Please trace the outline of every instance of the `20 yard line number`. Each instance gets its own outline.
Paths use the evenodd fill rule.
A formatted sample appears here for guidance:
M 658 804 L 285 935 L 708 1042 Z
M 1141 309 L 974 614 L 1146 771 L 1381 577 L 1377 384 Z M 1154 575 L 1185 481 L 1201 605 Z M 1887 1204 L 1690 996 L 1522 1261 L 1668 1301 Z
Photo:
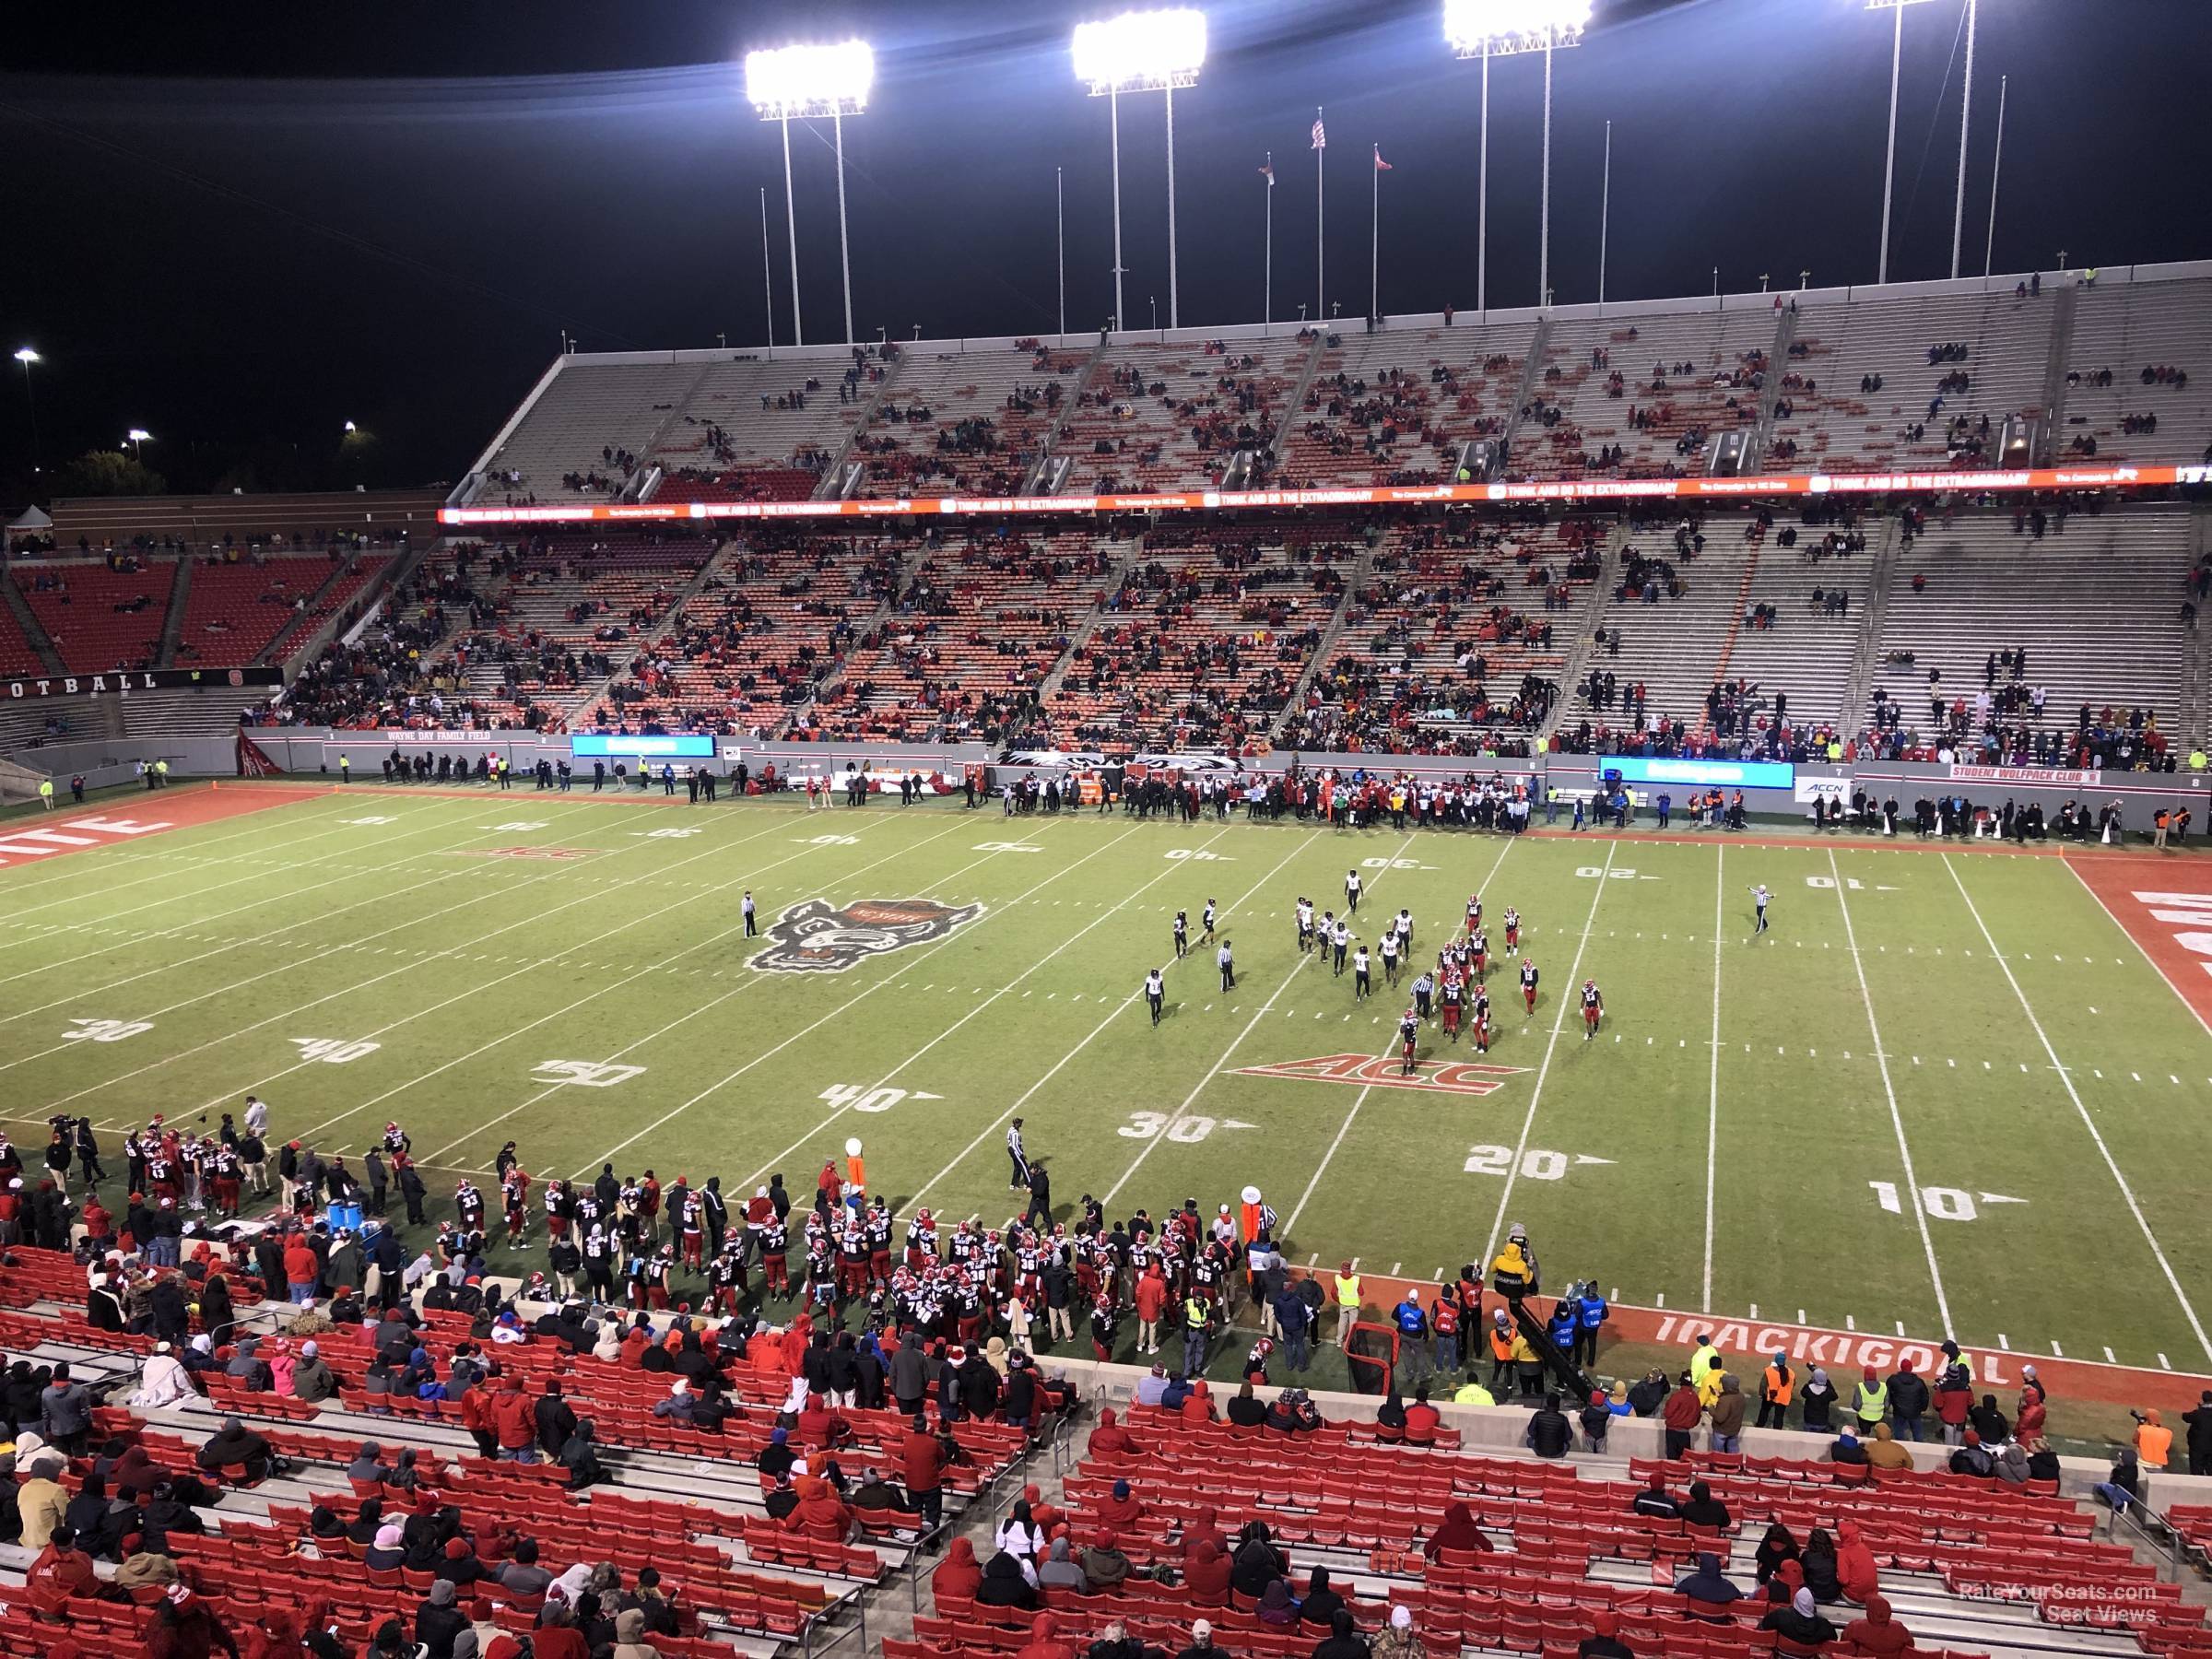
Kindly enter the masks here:
M 1553 1182 L 1564 1178 L 1570 1168 L 1578 1165 L 1609 1165 L 1614 1161 L 1586 1154 L 1570 1155 L 1551 1149 L 1529 1148 L 1520 1156 L 1519 1167 L 1522 1179 Z M 1479 1144 L 1472 1147 L 1462 1169 L 1465 1173 L 1505 1177 L 1512 1167 L 1515 1155 L 1514 1148 L 1501 1145 Z

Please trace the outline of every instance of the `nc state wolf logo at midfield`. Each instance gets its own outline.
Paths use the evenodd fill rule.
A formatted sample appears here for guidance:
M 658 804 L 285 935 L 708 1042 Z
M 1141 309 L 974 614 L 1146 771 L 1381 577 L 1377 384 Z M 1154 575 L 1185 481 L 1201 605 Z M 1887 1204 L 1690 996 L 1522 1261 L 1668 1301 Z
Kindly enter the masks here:
M 860 900 L 841 910 L 818 898 L 785 910 L 768 931 L 769 946 L 749 959 L 756 970 L 784 972 L 833 972 L 845 971 L 866 957 L 939 938 L 983 912 L 981 903 L 954 908 L 924 899 Z

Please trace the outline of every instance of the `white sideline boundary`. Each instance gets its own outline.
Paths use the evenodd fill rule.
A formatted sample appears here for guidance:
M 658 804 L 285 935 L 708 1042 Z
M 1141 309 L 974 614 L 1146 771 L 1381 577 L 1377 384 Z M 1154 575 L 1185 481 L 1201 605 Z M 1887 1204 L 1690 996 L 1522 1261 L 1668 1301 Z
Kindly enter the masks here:
M 1567 1015 L 1578 992 L 1583 958 L 1594 926 L 1595 916 L 1608 884 L 1614 854 L 1619 843 L 1609 841 L 1607 853 L 1597 880 L 1593 900 L 1561 994 L 1558 997 L 1558 1009 L 1503 1186 L 1498 1208 L 1479 1262 L 1484 1273 L 1496 1254 L 1499 1233 L 1504 1226 L 1513 1189 L 1534 1124 Z
M 2212 1342 L 2152 1230 L 2133 1192 L 2075 1086 L 2069 1070 L 2061 1063 L 2053 1046 L 2006 958 L 1999 949 L 1956 867 L 1948 852 L 1941 859 L 2000 969 L 2020 1004 L 2022 1011 L 2136 1223 L 2169 1287 L 2208 1359 L 2212 1359 Z
M 1718 1145 L 1718 1081 L 1722 997 L 1721 989 L 1725 894 L 1724 858 L 1725 841 L 1716 843 L 1716 890 L 1709 1098 L 1708 1135 L 1704 1184 L 1703 1256 L 1701 1306 L 1712 1307 L 1715 1223 L 1715 1187 Z
M 1830 852 L 1830 877 L 1845 926 L 1847 944 L 1860 988 L 1874 1047 L 1874 1056 L 1880 1074 L 1905 1178 L 1905 1183 L 1926 1260 L 1945 1335 L 1949 1337 L 1954 1329 L 1909 1145 L 1862 959 L 1858 955 L 1844 882 L 1832 848 Z

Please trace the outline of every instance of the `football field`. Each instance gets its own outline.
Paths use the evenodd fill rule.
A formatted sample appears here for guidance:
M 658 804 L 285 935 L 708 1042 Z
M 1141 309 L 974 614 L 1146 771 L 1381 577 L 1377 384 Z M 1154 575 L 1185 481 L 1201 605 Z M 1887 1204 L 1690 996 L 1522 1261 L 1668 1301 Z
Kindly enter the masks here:
M 91 813 L 159 828 L 84 832 L 53 853 L 0 854 L 0 1078 L 10 1131 L 33 1165 L 53 1114 L 89 1115 L 118 1170 L 120 1133 L 159 1112 L 191 1123 L 263 1095 L 276 1135 L 354 1158 L 396 1119 L 429 1169 L 435 1215 L 461 1171 L 483 1177 L 508 1139 L 538 1178 L 652 1170 L 745 1193 L 777 1170 L 802 1198 L 850 1135 L 864 1141 L 870 1185 L 897 1207 L 1000 1224 L 1026 1201 L 1009 1191 L 1005 1127 L 1018 1114 L 1064 1218 L 1090 1193 L 1115 1216 L 1263 1189 L 1292 1262 L 1420 1279 L 1487 1257 L 1512 1221 L 1528 1227 L 1551 1288 L 1591 1277 L 1620 1304 L 1841 1332 L 1957 1338 L 1974 1348 L 2184 1374 L 2211 1369 L 2212 1035 L 2071 866 L 2074 859 L 1830 839 L 1466 834 L 961 810 L 957 802 L 810 812 L 783 802 L 231 785 L 123 797 Z M 1373 943 L 1386 916 L 1409 909 L 1420 962 L 1483 895 L 1499 1035 L 1487 1057 L 1426 1026 L 1413 1080 L 1395 1063 L 1406 982 L 1367 999 L 1295 941 L 1295 900 L 1342 910 L 1348 869 L 1367 884 L 1354 932 Z M 1542 981 L 1525 1017 L 1500 921 L 1512 905 Z M 1210 898 L 1235 953 L 1236 986 L 1224 991 L 1197 918 Z M 1166 1017 L 1154 1028 L 1139 989 L 1152 965 L 1166 965 Z M 1590 977 L 1604 990 L 1604 1026 L 1585 1037 L 1576 991 Z M 2167 858 L 2154 885 L 2189 886 L 2195 859 Z M 1173 960 L 1171 917 L 1191 912 L 1193 954 Z M 1771 889 L 1771 929 L 1754 936 L 1753 887 Z M 762 933 L 747 937 L 739 900 L 751 889 Z

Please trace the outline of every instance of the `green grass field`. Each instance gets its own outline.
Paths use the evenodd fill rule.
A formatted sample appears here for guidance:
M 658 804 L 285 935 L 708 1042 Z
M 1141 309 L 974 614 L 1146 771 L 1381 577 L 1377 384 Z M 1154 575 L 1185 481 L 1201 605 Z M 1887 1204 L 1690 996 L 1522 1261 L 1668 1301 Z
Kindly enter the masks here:
M 967 812 L 951 804 L 808 814 L 794 805 L 306 789 L 281 807 L 0 872 L 0 1081 L 14 1135 L 32 1154 L 53 1112 L 89 1114 L 103 1129 L 235 1108 L 249 1089 L 271 1101 L 277 1135 L 354 1155 L 395 1118 L 434 1170 L 485 1171 L 507 1138 L 540 1177 L 652 1168 L 745 1191 L 776 1169 L 798 1190 L 856 1134 L 874 1185 L 897 1206 L 999 1222 L 1013 1209 L 1002 1132 L 1018 1112 L 1065 1215 L 1088 1191 L 1118 1214 L 1261 1187 L 1279 1212 L 1290 1257 L 1420 1277 L 1481 1256 L 1512 1219 L 1529 1227 L 1553 1283 L 1591 1276 L 1622 1302 L 1919 1336 L 2181 1372 L 2212 1369 L 2199 1317 L 2212 1309 L 2212 1238 L 2202 1189 L 2212 1145 L 2212 1045 L 2195 1018 L 2059 859 L 1822 843 L 1460 835 Z M 1422 959 L 1479 889 L 1498 947 L 1504 907 L 1517 906 L 1544 984 L 1533 1019 L 1494 958 L 1497 1088 L 1484 1094 L 1249 1074 L 1246 1068 L 1392 1051 L 1403 994 L 1366 1002 L 1293 943 L 1295 898 L 1338 907 L 1352 865 L 1369 881 L 1362 923 L 1410 908 Z M 759 971 L 739 915 L 750 887 L 766 931 L 790 905 L 921 899 L 982 910 L 947 933 L 821 973 Z M 1137 990 L 1148 966 L 1171 959 L 1170 916 L 1212 899 L 1237 949 L 1239 986 L 1221 993 L 1208 948 L 1168 969 L 1167 1018 L 1153 1030 Z M 1586 1041 L 1571 994 L 1589 975 L 1605 989 L 1606 1027 Z M 1752 938 L 1753 884 L 1773 888 L 1772 931 Z M 1475 1061 L 1430 1030 L 1423 1060 Z

